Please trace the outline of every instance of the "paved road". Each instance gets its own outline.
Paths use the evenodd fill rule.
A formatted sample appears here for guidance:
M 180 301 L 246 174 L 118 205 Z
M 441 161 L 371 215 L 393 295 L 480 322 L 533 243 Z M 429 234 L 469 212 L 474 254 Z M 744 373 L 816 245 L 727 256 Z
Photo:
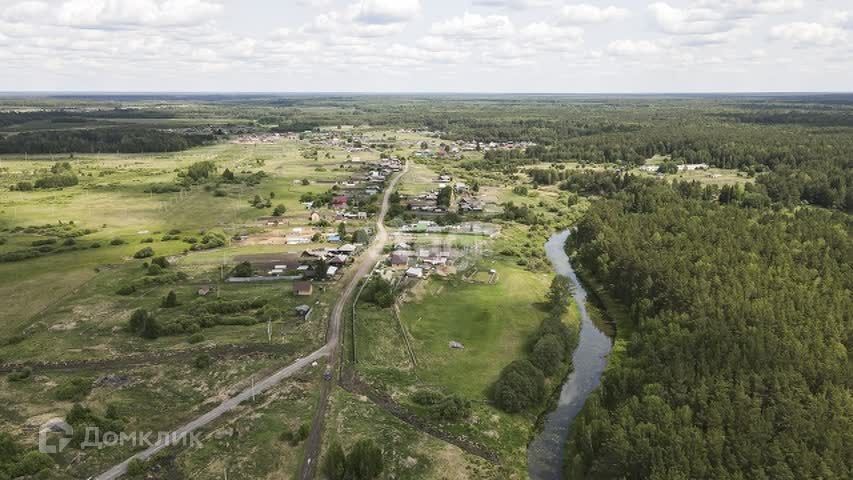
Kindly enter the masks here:
M 329 354 L 329 349 L 327 345 L 300 359 L 258 382 L 254 386 L 247 389 L 235 396 L 222 402 L 219 406 L 173 431 L 171 437 L 179 439 L 198 429 L 207 425 L 229 411 L 235 408 L 241 403 L 274 386 L 284 379 L 292 375 L 313 362 Z M 111 480 L 119 478 L 126 473 L 128 464 L 135 459 L 146 460 L 170 445 L 167 441 L 161 441 L 140 452 L 96 477 L 96 480 Z
M 380 212 L 377 218 L 377 234 L 369 248 L 358 260 L 353 274 L 348 277 L 348 282 L 332 311 L 328 327 L 326 345 L 263 379 L 234 397 L 226 400 L 212 410 L 171 432 L 171 438 L 183 438 L 198 429 L 206 426 L 254 395 L 262 393 L 317 360 L 325 356 L 330 356 L 330 366 L 333 370 L 338 357 L 341 331 L 341 321 L 343 310 L 354 292 L 359 280 L 370 272 L 380 256 L 388 237 L 384 224 L 384 219 L 389 207 L 389 198 L 399 180 L 408 169 L 407 163 L 404 170 L 392 180 L 385 192 Z M 323 382 L 318 409 L 315 413 L 314 422 L 305 448 L 307 461 L 303 465 L 302 478 L 313 478 L 316 454 L 319 450 L 324 419 L 332 382 Z M 146 460 L 170 445 L 165 439 L 114 466 L 98 476 L 95 480 L 114 480 L 125 474 L 129 463 L 135 459 Z
M 376 224 L 377 232 L 372 243 L 365 253 L 360 256 L 358 266 L 353 269 L 355 273 L 350 279 L 347 285 L 335 304 L 330 318 L 327 345 L 330 349 L 329 367 L 335 372 L 335 366 L 339 357 L 341 329 L 341 324 L 344 310 L 351 300 L 360 280 L 370 273 L 382 254 L 388 239 L 388 234 L 384 224 L 384 220 L 389 208 L 389 198 L 399 181 L 408 170 L 409 166 L 407 162 L 402 172 L 395 176 L 385 190 L 382 203 Z M 309 435 L 305 443 L 303 460 L 299 479 L 304 480 L 313 480 L 316 473 L 317 460 L 322 442 L 325 416 L 333 382 L 325 382 L 321 390 Z

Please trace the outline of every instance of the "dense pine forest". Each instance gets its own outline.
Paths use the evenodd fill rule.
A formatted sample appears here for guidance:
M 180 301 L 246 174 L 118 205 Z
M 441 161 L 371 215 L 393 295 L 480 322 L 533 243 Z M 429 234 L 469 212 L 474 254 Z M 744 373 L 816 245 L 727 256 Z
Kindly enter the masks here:
M 621 326 L 631 332 L 626 353 L 618 357 L 575 424 L 569 447 L 569 478 L 675 479 L 680 478 L 765 478 L 769 479 L 848 478 L 853 474 L 853 383 L 849 353 L 853 336 L 853 286 L 851 222 L 847 215 L 810 207 L 793 211 L 747 208 L 703 198 L 707 190 L 672 187 L 652 181 L 621 180 L 620 187 L 592 206 L 571 238 L 569 247 L 590 278 L 596 279 L 630 311 Z

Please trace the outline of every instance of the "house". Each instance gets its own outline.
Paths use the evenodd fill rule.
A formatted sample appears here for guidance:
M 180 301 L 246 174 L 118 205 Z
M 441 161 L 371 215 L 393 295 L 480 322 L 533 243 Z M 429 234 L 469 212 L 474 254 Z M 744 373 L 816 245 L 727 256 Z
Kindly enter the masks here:
M 404 268 L 408 267 L 409 258 L 407 254 L 400 252 L 394 252 L 391 254 L 390 261 L 391 267 L 396 268 Z
M 317 211 L 313 211 L 310 215 L 310 221 L 313 223 L 319 222 L 322 220 L 322 216 Z
M 206 286 L 201 288 L 197 292 L 199 296 L 206 296 L 210 293 L 211 289 L 210 287 Z
M 309 296 L 313 294 L 313 283 L 306 281 L 297 281 L 293 283 L 293 293 L 298 296 Z
M 341 238 L 339 234 L 337 233 L 328 233 L 330 234 L 326 234 L 326 241 L 331 243 L 332 242 L 340 242 Z
M 423 269 L 421 268 L 416 267 L 412 267 L 406 270 L 406 276 L 413 278 L 423 278 Z
M 347 207 L 349 199 L 347 196 L 343 195 L 339 196 L 337 196 L 333 198 L 332 202 L 332 206 L 336 208 L 343 208 Z
M 330 249 L 331 253 L 339 254 L 352 255 L 356 251 L 358 247 L 352 244 L 346 244 L 336 248 Z
M 328 264 L 335 266 L 342 266 L 346 264 L 348 257 L 347 255 L 340 254 L 332 257 L 328 260 Z
M 334 277 L 337 272 L 338 272 L 339 268 L 334 266 L 329 266 L 326 272 L 326 276 L 329 277 Z

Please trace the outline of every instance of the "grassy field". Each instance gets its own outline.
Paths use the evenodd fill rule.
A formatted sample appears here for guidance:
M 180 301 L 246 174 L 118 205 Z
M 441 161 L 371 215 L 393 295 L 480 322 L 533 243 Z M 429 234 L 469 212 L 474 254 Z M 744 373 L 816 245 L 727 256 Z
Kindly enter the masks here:
M 252 374 L 260 376 L 320 346 L 325 338 L 325 321 L 340 286 L 316 288 L 313 297 L 293 297 L 290 282 L 248 285 L 220 283 L 221 272 L 228 273 L 240 255 L 297 252 L 305 247 L 231 242 L 234 233 L 263 233 L 269 229 L 259 217 L 270 215 L 272 208 L 256 209 L 248 203 L 256 194 L 288 207 L 283 219 L 289 227 L 307 225 L 309 212 L 299 202 L 301 194 L 326 192 L 335 181 L 352 174 L 344 149 L 311 146 L 299 140 L 260 145 L 219 144 L 176 153 L 135 155 L 77 155 L 71 162 L 80 184 L 62 189 L 7 192 L 7 186 L 41 177 L 55 163 L 69 158 L 6 156 L 0 159 L 0 254 L 29 249 L 63 229 L 87 230 L 65 246 L 60 236 L 55 249 L 36 258 L 0 263 L 0 290 L 5 307 L 0 310 L 0 362 L 123 359 L 130 355 L 153 359 L 149 367 L 115 365 L 108 368 L 91 367 L 72 372 L 37 372 L 21 382 L 0 378 L 0 431 L 11 433 L 25 445 L 32 447 L 37 439 L 31 432 L 47 419 L 66 416 L 73 402 L 56 400 L 54 390 L 74 379 L 93 388 L 77 400 L 102 416 L 108 405 L 118 408 L 127 429 L 166 430 L 207 410 L 245 386 L 240 382 Z M 286 429 L 296 429 L 313 414 L 315 377 L 297 379 L 274 390 L 259 406 L 240 412 L 231 420 L 241 441 L 219 435 L 201 449 L 181 452 L 171 464 L 193 478 L 220 478 L 222 462 L 229 465 L 231 478 L 286 478 L 295 473 L 302 449 L 278 439 Z M 214 356 L 214 367 L 200 370 L 192 366 L 195 351 L 238 345 L 269 343 L 266 322 L 201 328 L 202 339 L 190 339 L 189 332 L 146 340 L 126 331 L 132 311 L 144 307 L 161 321 L 193 317 L 196 310 L 211 302 L 262 299 L 282 314 L 272 322 L 272 344 L 280 347 L 279 354 Z M 145 193 L 151 185 L 175 183 L 178 172 L 199 161 L 213 161 L 220 175 L 226 168 L 239 175 L 262 171 L 267 175 L 256 185 L 224 183 L 208 189 L 199 184 L 179 193 Z M 57 460 L 72 478 L 84 478 L 132 453 L 129 448 L 116 447 L 82 454 L 76 448 Z M 187 275 L 176 283 L 141 288 L 127 296 L 116 293 L 121 287 L 148 278 L 142 264 L 152 259 L 132 258 L 142 247 L 151 247 L 157 256 L 168 256 L 172 265 L 166 270 Z M 227 240 L 223 248 L 190 252 L 186 237 L 201 238 L 206 231 L 220 234 Z M 100 386 L 99 380 L 109 372 L 129 379 L 119 387 Z M 308 302 L 315 308 L 308 322 L 297 318 L 293 307 Z M 161 301 L 171 289 L 176 292 L 180 306 L 161 309 Z M 160 364 L 157 355 L 182 351 L 180 358 Z M 205 298 L 196 294 L 201 285 L 219 288 Z M 179 229 L 177 240 L 162 240 L 163 236 Z M 256 309 L 227 316 L 254 317 Z M 378 153 L 364 153 L 362 160 L 378 159 Z
M 508 262 L 495 261 L 481 265 L 480 269 L 495 269 L 498 273 L 498 280 L 495 285 L 466 283 L 457 279 L 446 281 L 429 281 L 422 287 L 423 291 L 412 293 L 416 297 L 402 309 L 402 318 L 413 338 L 413 346 L 420 365 L 419 374 L 424 382 L 439 385 L 472 399 L 481 399 L 488 386 L 494 382 L 503 366 L 520 357 L 526 340 L 545 316 L 537 307 L 552 278 L 544 274 L 534 274 Z M 449 341 L 461 342 L 466 348 L 460 350 L 448 348 Z
M 496 469 L 480 459 L 464 452 L 459 448 L 436 439 L 418 431 L 373 404 L 339 389 L 333 396 L 327 426 L 327 437 L 324 443 L 327 447 L 336 442 L 346 449 L 360 439 L 372 439 L 383 447 L 384 470 L 380 478 L 387 479 L 396 478 L 418 480 L 442 480 L 485 479 L 502 478 Z

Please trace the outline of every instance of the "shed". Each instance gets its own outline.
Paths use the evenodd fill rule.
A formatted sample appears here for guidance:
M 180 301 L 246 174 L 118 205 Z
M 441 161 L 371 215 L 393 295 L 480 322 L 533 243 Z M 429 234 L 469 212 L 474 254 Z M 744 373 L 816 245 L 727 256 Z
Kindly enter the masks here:
M 313 283 L 306 281 L 297 281 L 293 283 L 293 293 L 298 296 L 308 296 L 312 295 L 313 291 Z

